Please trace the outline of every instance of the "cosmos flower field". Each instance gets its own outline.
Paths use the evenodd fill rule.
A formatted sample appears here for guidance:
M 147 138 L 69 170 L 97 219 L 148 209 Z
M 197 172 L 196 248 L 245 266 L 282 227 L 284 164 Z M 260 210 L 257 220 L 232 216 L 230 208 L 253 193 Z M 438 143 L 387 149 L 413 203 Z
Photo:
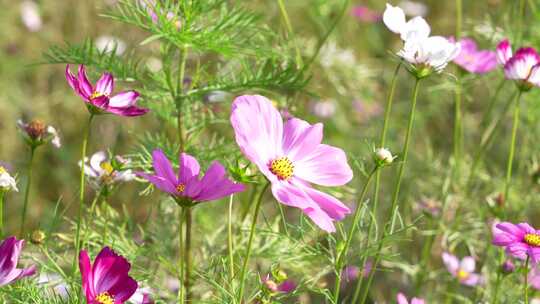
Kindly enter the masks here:
M 540 82 L 539 0 L 353 1 L 101 0 L 97 1 L 21 0 L 0 11 L 0 214 L 0 303 L 77 304 L 223 303 L 248 304 L 299 303 L 387 303 L 410 304 L 441 303 L 540 303 L 540 212 L 539 100 Z

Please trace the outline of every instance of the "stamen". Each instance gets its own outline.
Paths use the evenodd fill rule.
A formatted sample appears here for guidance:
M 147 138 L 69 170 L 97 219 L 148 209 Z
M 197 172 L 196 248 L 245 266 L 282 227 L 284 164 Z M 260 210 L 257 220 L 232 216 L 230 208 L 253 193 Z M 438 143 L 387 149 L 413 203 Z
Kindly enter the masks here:
M 183 193 L 184 192 L 186 187 L 185 184 L 181 183 L 176 187 L 176 189 L 179 193 Z
M 2 166 L 0 166 L 0 174 L 6 173 L 8 171 Z
M 102 96 L 106 96 L 108 95 L 103 93 L 96 91 L 95 92 L 94 91 L 90 97 L 90 101 L 91 100 L 98 98 Z
M 100 165 L 100 166 L 106 173 L 110 175 L 112 172 L 113 174 L 114 169 L 111 164 L 110 162 L 102 162 Z
M 467 272 L 461 269 L 457 272 L 457 278 L 461 281 L 466 280 L 469 276 L 470 274 Z
M 529 234 L 525 234 L 524 238 L 524 242 L 531 246 L 540 247 L 540 235 L 536 234 L 531 234 L 527 233 Z
M 102 292 L 104 293 L 100 293 L 95 299 L 99 304 L 114 304 L 114 297 L 113 297 L 107 292 Z
M 272 161 L 269 166 L 269 170 L 274 174 L 280 179 L 283 180 L 287 180 L 293 176 L 294 172 L 294 166 L 292 162 L 286 157 L 282 157 Z

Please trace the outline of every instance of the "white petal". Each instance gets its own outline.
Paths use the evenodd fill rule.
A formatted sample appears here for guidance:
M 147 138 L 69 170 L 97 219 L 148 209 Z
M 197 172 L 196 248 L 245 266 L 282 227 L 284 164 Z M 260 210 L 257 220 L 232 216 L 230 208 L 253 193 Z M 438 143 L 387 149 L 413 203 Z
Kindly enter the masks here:
M 427 22 L 421 17 L 415 17 L 406 23 L 403 28 L 401 32 L 401 39 L 405 41 L 413 40 L 420 41 L 424 40 L 428 38 L 431 30 Z
M 395 7 L 389 4 L 386 4 L 386 8 L 383 15 L 383 21 L 384 23 L 390 31 L 400 34 L 403 29 L 404 29 L 406 20 L 405 15 L 402 9 L 398 7 Z

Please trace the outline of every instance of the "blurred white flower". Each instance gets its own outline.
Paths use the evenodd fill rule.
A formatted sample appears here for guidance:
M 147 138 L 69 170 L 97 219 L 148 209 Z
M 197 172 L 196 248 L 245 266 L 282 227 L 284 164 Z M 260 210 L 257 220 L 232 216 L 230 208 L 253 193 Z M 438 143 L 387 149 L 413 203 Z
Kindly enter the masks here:
M 327 101 L 312 101 L 310 105 L 311 111 L 312 113 L 320 118 L 328 118 L 334 115 L 336 111 L 336 102 L 333 100 L 329 100 Z
M 130 169 L 124 170 L 120 169 L 125 165 L 126 165 L 131 161 L 118 156 L 110 160 L 108 154 L 104 151 L 99 151 L 92 155 L 89 160 L 86 157 L 84 164 L 84 173 L 88 176 L 90 181 L 97 187 L 109 185 L 119 182 L 125 182 L 133 180 L 135 178 L 135 174 Z M 81 162 L 79 162 L 79 166 L 82 166 Z
M 22 22 L 29 31 L 36 32 L 42 29 L 42 21 L 38 5 L 34 1 L 26 0 L 21 2 L 20 6 L 20 10 L 21 18 Z
M 0 166 L 0 190 L 3 191 L 9 191 L 13 190 L 14 191 L 18 191 L 16 181 L 7 171 L 4 167 Z
M 40 273 L 38 280 L 38 285 L 44 285 L 50 287 L 54 291 L 55 295 L 60 296 L 65 301 L 68 297 L 68 287 L 66 283 L 60 275 L 52 273 Z
M 353 51 L 349 49 L 341 49 L 334 41 L 330 41 L 322 47 L 320 53 L 319 57 L 320 62 L 323 67 L 328 68 L 338 66 L 352 66 L 356 65 L 356 58 Z
M 451 42 L 443 36 L 429 36 L 431 31 L 430 27 L 424 19 L 418 16 L 406 22 L 404 11 L 400 8 L 388 4 L 383 16 L 383 21 L 390 31 L 399 34 L 404 43 L 403 47 L 397 54 L 413 66 L 417 77 L 424 77 L 430 74 L 432 69 L 440 74 L 446 65 L 460 54 L 460 44 Z
M 411 16 L 420 16 L 424 17 L 427 15 L 428 11 L 428 7 L 424 4 L 420 2 L 405 0 L 403 0 L 397 5 L 402 8 L 406 15 Z
M 129 300 L 129 303 L 138 304 L 150 304 L 154 303 L 150 296 L 153 293 L 151 289 L 146 287 L 141 287 L 143 288 L 138 288 L 136 291 Z
M 146 66 L 151 72 L 156 73 L 162 70 L 162 62 L 159 58 L 153 57 L 149 57 L 146 61 Z
M 121 56 L 125 51 L 126 49 L 126 44 L 120 39 L 116 37 L 107 35 L 103 35 L 98 37 L 95 41 L 95 45 L 97 49 L 101 52 L 110 53 L 114 51 L 115 51 L 115 55 Z

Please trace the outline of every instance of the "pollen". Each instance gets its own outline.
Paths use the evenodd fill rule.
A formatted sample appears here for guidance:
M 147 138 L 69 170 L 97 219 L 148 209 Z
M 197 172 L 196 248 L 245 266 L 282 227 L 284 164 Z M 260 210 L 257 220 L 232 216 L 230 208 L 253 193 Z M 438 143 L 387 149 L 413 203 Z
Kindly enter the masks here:
M 281 180 L 287 180 L 291 178 L 293 176 L 294 172 L 294 166 L 292 162 L 286 157 L 282 157 L 276 159 L 271 162 L 269 166 L 269 170 L 274 174 Z
M 90 97 L 90 100 L 92 100 L 103 96 L 107 96 L 107 94 L 104 94 L 100 92 L 96 91 L 95 92 L 94 91 Z
M 525 234 L 524 238 L 524 242 L 531 246 L 540 247 L 540 235 L 536 234 L 531 234 L 527 233 L 529 234 Z
M 100 166 L 106 173 L 110 175 L 111 174 L 114 172 L 114 168 L 112 166 L 110 162 L 102 162 L 100 165 Z
M 5 168 L 2 166 L 0 166 L 0 174 L 6 173 L 7 172 Z
M 469 277 L 469 273 L 461 269 L 457 272 L 457 278 L 461 281 L 465 280 Z
M 104 293 L 100 293 L 95 299 L 96 302 L 100 304 L 114 304 L 114 297 L 113 297 L 107 292 L 102 292 Z
M 183 193 L 184 192 L 186 187 L 185 184 L 181 183 L 176 187 L 176 189 L 179 193 Z

